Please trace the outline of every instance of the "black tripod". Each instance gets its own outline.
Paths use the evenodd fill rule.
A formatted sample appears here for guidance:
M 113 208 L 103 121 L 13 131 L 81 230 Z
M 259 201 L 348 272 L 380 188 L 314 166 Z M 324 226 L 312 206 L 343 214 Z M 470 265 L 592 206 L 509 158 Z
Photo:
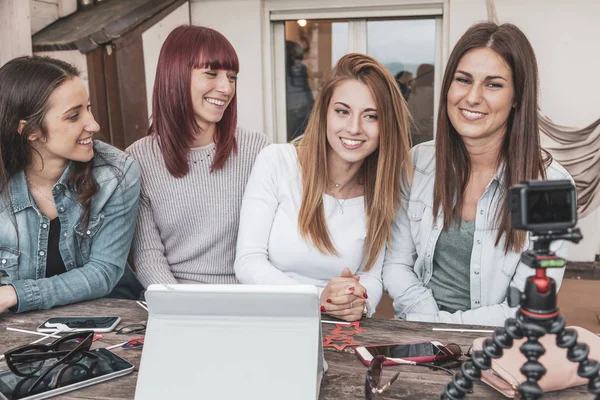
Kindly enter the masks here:
M 578 375 L 589 379 L 588 391 L 596 395 L 595 400 L 600 400 L 600 363 L 594 360 L 588 359 L 589 349 L 587 344 L 577 342 L 577 332 L 571 329 L 565 329 L 566 321 L 559 313 L 556 298 L 556 282 L 551 278 L 546 276 L 546 268 L 556 268 L 565 266 L 566 261 L 556 256 L 549 248 L 551 242 L 555 240 L 567 240 L 577 243 L 582 237 L 578 228 L 559 234 L 543 234 L 532 237 L 535 249 L 522 253 L 521 261 L 536 270 L 535 275 L 528 278 L 523 293 L 512 287 L 507 291 L 508 304 L 512 307 L 520 305 L 515 318 L 506 319 L 505 326 L 496 329 L 492 337 L 483 342 L 482 351 L 475 351 L 472 356 L 472 360 L 463 364 L 460 371 L 446 387 L 440 399 L 447 400 L 463 399 L 472 388 L 472 382 L 481 378 L 481 370 L 487 370 L 491 368 L 492 359 L 501 357 L 504 349 L 512 348 L 514 339 L 528 338 L 519 349 L 528 359 L 519 371 L 527 378 L 517 389 L 524 400 L 534 400 L 542 397 L 543 393 L 537 382 L 546 373 L 546 369 L 537 361 L 546 351 L 537 339 L 548 333 L 556 334 L 557 347 L 568 349 L 567 355 L 568 361 L 579 362 Z

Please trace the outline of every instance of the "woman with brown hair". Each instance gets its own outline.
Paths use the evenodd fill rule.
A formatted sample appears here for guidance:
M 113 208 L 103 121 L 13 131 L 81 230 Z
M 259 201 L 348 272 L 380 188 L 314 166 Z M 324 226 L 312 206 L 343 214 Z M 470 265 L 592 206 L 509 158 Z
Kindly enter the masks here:
M 240 208 L 244 189 L 256 156 L 269 141 L 264 134 L 237 127 L 237 76 L 239 69 L 238 57 L 231 43 L 220 33 L 207 27 L 184 25 L 174 29 L 168 36 L 161 48 L 153 93 L 152 122 L 147 137 L 138 140 L 126 150 L 140 163 L 142 174 L 140 209 L 132 250 L 137 276 L 145 287 L 151 284 L 197 283 L 230 284 L 237 283 L 233 269 Z
M 359 320 L 364 314 L 373 315 L 382 293 L 381 270 L 385 247 L 390 237 L 390 227 L 399 207 L 401 186 L 410 171 L 408 113 L 400 91 L 392 75 L 376 60 L 361 54 L 347 54 L 339 60 L 319 93 L 304 135 L 293 144 L 272 145 L 263 150 L 258 156 L 245 192 L 242 206 L 235 267 L 236 276 L 242 283 L 263 284 L 314 284 L 320 289 L 321 311 L 349 321 Z
M 457 43 L 448 61 L 442 85 L 436 140 L 419 145 L 412 149 L 414 175 L 410 193 L 397 217 L 393 230 L 393 237 L 383 268 L 384 285 L 394 301 L 396 316 L 407 319 L 491 325 L 501 325 L 516 312 L 505 301 L 508 285 L 523 289 L 526 278 L 535 271 L 520 262 L 520 253 L 530 245 L 525 232 L 511 229 L 507 199 L 508 188 L 526 179 L 570 179 L 570 175 L 541 148 L 538 127 L 538 76 L 536 59 L 529 41 L 518 28 L 510 24 L 481 23 L 471 27 Z M 547 272 L 560 284 L 565 269 L 553 269 Z M 562 241 L 554 250 L 566 251 L 566 244 Z
M 140 187 L 140 172 L 138 164 L 124 152 L 92 138 L 100 128 L 91 113 L 88 94 L 76 68 L 66 62 L 46 57 L 31 56 L 13 59 L 0 68 L 0 314 L 7 309 L 17 312 L 50 308 L 105 296 L 117 297 L 113 290 L 125 272 L 132 275 L 126 262 L 134 230 Z

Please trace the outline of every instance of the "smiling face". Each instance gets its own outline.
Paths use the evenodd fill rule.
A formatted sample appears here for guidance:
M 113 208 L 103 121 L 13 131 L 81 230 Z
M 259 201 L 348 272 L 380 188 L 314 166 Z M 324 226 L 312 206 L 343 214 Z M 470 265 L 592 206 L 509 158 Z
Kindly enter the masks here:
M 48 100 L 48 108 L 43 123 L 46 135 L 38 131 L 29 136 L 33 147 L 39 152 L 45 162 L 53 160 L 64 161 L 65 165 L 70 160 L 82 162 L 90 161 L 94 154 L 93 150 L 92 135 L 101 129 L 90 112 L 89 99 L 85 87 L 80 78 L 75 77 L 65 81 L 51 94 Z
M 354 79 L 349 79 L 342 82 L 335 88 L 327 110 L 327 138 L 329 146 L 329 156 L 334 157 L 348 164 L 360 163 L 377 149 L 379 145 L 379 124 L 376 103 L 368 86 Z
M 465 141 L 482 140 L 493 140 L 505 135 L 508 119 L 514 103 L 514 88 L 512 71 L 501 56 L 490 48 L 477 48 L 465 53 L 459 62 L 452 82 L 448 92 L 447 101 L 448 116 L 453 126 Z
M 204 131 L 213 132 L 217 122 L 221 120 L 226 109 L 235 95 L 237 77 L 235 71 L 221 70 L 213 70 L 206 68 L 192 69 L 191 78 L 191 96 L 195 119 L 200 128 Z

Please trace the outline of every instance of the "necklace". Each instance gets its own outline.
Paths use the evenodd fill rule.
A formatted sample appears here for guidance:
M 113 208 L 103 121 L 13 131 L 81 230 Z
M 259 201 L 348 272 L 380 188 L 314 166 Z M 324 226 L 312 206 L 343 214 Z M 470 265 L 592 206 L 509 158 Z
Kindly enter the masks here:
M 340 214 L 344 214 L 344 211 L 343 206 L 346 201 L 349 197 L 350 191 L 348 191 L 345 197 L 340 201 L 336 196 L 333 190 L 329 187 L 327 187 L 330 192 L 332 196 L 336 201 L 338 205 L 338 210 Z M 351 180 L 351 181 L 343 185 L 342 184 L 338 184 L 330 180 L 335 186 L 337 188 L 341 187 L 348 188 L 352 188 L 354 184 L 354 179 Z
M 49 201 L 53 203 L 54 203 L 54 199 L 53 199 L 49 197 L 43 192 L 39 186 L 35 184 L 31 181 L 29 179 L 26 175 L 26 181 L 29 183 L 31 188 L 36 190 L 39 194 Z

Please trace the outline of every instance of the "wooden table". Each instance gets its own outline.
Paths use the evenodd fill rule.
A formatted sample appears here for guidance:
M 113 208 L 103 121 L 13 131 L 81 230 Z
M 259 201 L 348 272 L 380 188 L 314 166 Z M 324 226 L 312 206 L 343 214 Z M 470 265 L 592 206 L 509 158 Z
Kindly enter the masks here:
M 49 317 L 87 315 L 120 315 L 122 320 L 118 327 L 136 323 L 145 323 L 148 314 L 133 301 L 106 299 L 100 299 L 68 306 L 55 308 L 48 311 L 31 312 L 23 314 L 0 313 L 0 354 L 11 348 L 34 341 L 38 336 L 5 330 L 8 326 L 32 331 Z M 438 326 L 449 327 L 444 325 L 408 322 L 397 320 L 372 319 L 361 322 L 361 327 L 366 330 L 353 335 L 353 340 L 360 344 L 373 344 L 436 339 L 446 343 L 458 343 L 466 351 L 473 340 L 482 334 L 432 331 L 432 327 Z M 365 366 L 358 359 L 350 348 L 340 351 L 330 348 L 325 348 L 325 358 L 330 366 L 322 381 L 320 400 L 363 400 Z M 400 376 L 389 392 L 378 398 L 385 399 L 435 399 L 439 397 L 451 377 L 446 373 L 415 366 L 384 367 L 384 379 L 393 374 L 396 369 L 402 370 Z M 112 351 L 134 364 L 136 368 L 132 374 L 72 392 L 56 398 L 75 400 L 86 399 L 133 399 L 141 355 L 141 350 L 117 348 Z M 584 385 L 556 393 L 551 393 L 543 397 L 549 399 L 591 399 Z M 478 382 L 470 399 L 505 399 L 499 393 L 487 386 Z M 103 338 L 95 342 L 93 347 L 104 347 L 120 343 L 134 336 L 127 336 L 105 333 Z M 323 335 L 327 336 L 336 325 L 323 324 Z

